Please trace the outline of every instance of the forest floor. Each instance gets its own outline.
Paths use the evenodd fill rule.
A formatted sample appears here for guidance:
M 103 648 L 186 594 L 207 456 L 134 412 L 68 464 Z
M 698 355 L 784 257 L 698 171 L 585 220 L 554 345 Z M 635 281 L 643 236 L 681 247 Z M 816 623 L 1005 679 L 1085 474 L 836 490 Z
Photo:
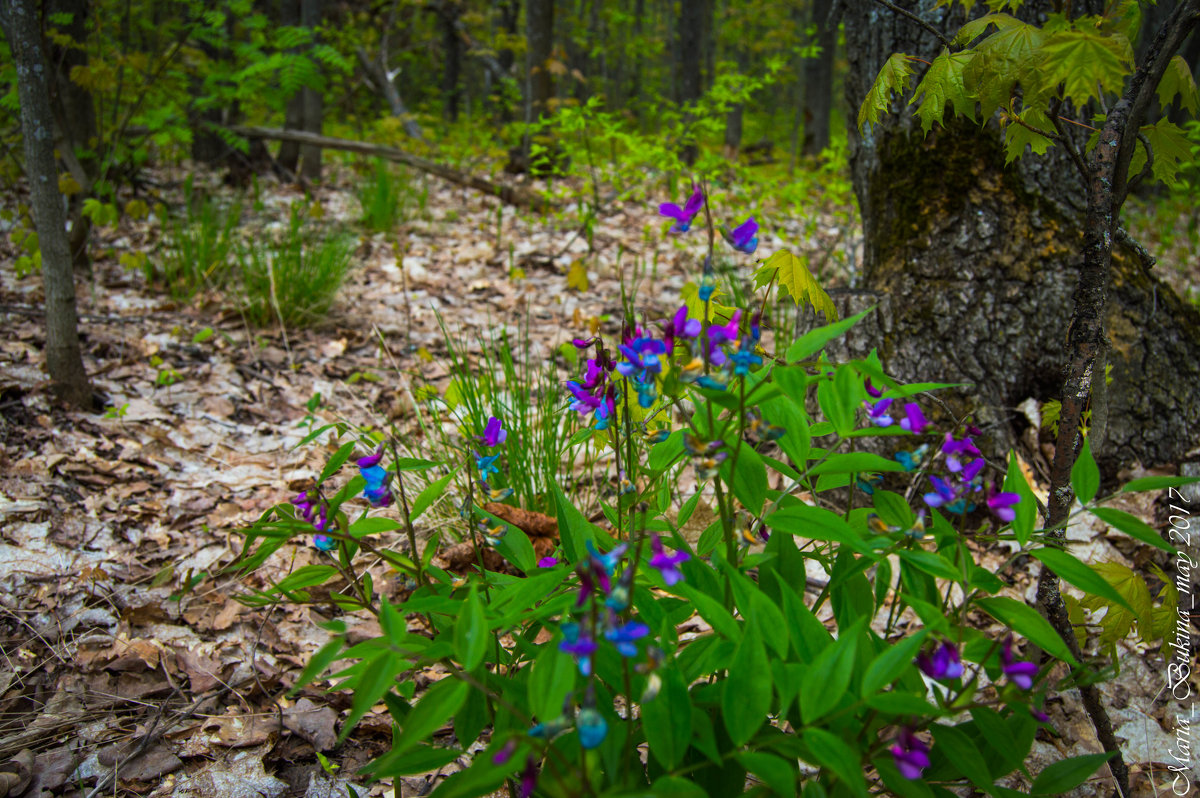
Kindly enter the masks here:
M 397 236 L 364 235 L 349 278 L 327 322 L 310 330 L 251 329 L 217 297 L 208 295 L 181 307 L 118 264 L 120 253 L 144 249 L 156 258 L 157 226 L 138 222 L 100 233 L 93 274 L 78 281 L 86 365 L 112 413 L 75 413 L 51 402 L 46 391 L 41 283 L 0 266 L 0 445 L 0 771 L 31 776 L 28 795 L 342 796 L 352 782 L 360 795 L 416 796 L 455 768 L 372 786 L 356 771 L 390 745 L 391 722 L 383 709 L 368 714 L 344 745 L 333 744 L 350 697 L 311 686 L 294 699 L 285 697 L 310 655 L 328 638 L 318 624 L 331 618 L 325 606 L 247 607 L 236 598 L 316 559 L 309 546 L 285 547 L 247 580 L 222 571 L 241 550 L 240 528 L 312 484 L 332 449 L 320 445 L 299 447 L 314 394 L 324 399 L 318 418 L 399 426 L 421 447 L 412 398 L 426 384 L 445 390 L 447 346 L 439 320 L 478 358 L 478 339 L 504 331 L 539 363 L 553 360 L 558 346 L 596 325 L 610 333 L 620 330 L 622 274 L 641 273 L 635 303 L 653 321 L 674 309 L 685 281 L 694 280 L 705 247 L 700 234 L 681 241 L 643 233 L 661 222 L 649 205 L 610 206 L 595 225 L 593 254 L 576 230 L 505 210 L 498 230 L 496 201 L 433 182 L 423 215 L 405 222 Z M 1141 796 L 1164 791 L 1179 708 L 1165 694 L 1162 654 L 1131 643 L 1122 647 L 1120 676 L 1102 686 Z M 1058 736 L 1041 733 L 1033 755 L 1037 767 L 1065 756 L 1100 750 L 1074 692 L 1046 704 Z M 1115 560 L 1142 569 L 1151 557 L 1146 548 L 1112 543 L 1103 530 L 1079 524 L 1070 531 L 1086 561 Z M 359 206 L 345 182 L 317 191 L 328 224 L 356 226 Z M 293 187 L 264 189 L 262 218 L 286 219 L 288 205 L 304 197 Z M 809 243 L 816 251 L 854 239 L 830 214 Z M 1034 581 L 1029 565 L 1013 576 L 1013 595 L 1031 598 Z M 370 617 L 350 616 L 353 640 L 380 633 Z M 1123 506 L 1153 524 L 1160 511 L 1147 498 Z M 210 574 L 179 601 L 172 598 L 191 574 Z M 449 503 L 426 524 L 454 525 Z M 980 553 L 984 566 L 1000 567 L 1002 552 Z M 1108 794 L 1112 787 L 1098 782 L 1075 794 Z M 761 248 L 771 253 L 780 243 L 764 232 Z M 376 589 L 395 590 L 381 571 Z

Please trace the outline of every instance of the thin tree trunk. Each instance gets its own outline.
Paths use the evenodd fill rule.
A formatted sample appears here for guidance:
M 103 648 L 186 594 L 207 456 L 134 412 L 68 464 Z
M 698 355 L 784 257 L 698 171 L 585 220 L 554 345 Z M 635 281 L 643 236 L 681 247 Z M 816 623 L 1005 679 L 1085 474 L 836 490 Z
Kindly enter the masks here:
M 816 58 L 803 60 L 802 81 L 805 88 L 803 144 L 801 150 L 803 155 L 816 155 L 829 146 L 832 103 L 833 65 L 838 24 L 829 18 L 834 0 L 813 0 L 811 21 L 818 29 L 817 42 L 822 51 Z
M 72 152 L 82 174 L 75 177 L 82 190 L 71 195 L 68 201 L 68 216 L 70 224 L 69 246 L 75 267 L 86 270 L 91 266 L 87 247 L 91 227 L 90 220 L 82 214 L 83 201 L 91 190 L 99 165 L 97 154 L 100 144 L 95 109 L 90 92 L 69 78 L 72 68 L 86 68 L 88 63 L 86 46 L 88 6 L 87 0 L 46 0 L 46 14 L 70 14 L 70 23 L 58 29 L 71 38 L 73 46 L 62 46 L 50 41 L 48 54 L 54 69 L 52 105 L 57 123 L 67 146 Z
M 322 133 L 324 109 L 322 92 L 315 88 L 305 87 L 300 91 L 303 99 L 302 114 L 302 129 L 317 136 Z M 319 181 L 321 176 L 321 148 L 302 144 L 300 151 L 300 178 L 309 181 Z M 321 21 L 322 11 L 322 0 L 300 0 L 300 10 L 301 24 L 312 31 L 314 36 Z
M 280 167 L 293 175 L 297 174 L 300 157 L 300 144 L 294 141 L 285 141 L 280 144 L 276 160 Z M 285 110 L 284 127 L 288 129 L 302 129 L 303 123 L 304 99 L 301 91 L 297 91 L 288 101 Z M 300 0 L 280 0 L 280 22 L 283 27 L 299 27 L 301 23 L 300 12 Z
M 442 30 L 444 56 L 442 89 L 444 108 L 444 117 L 450 122 L 457 122 L 461 95 L 461 86 L 462 44 L 458 30 L 458 19 L 462 9 L 452 0 L 444 0 L 437 7 L 437 14 Z
M 701 78 L 704 17 L 704 3 L 699 0 L 691 2 L 680 2 L 678 37 L 679 56 L 677 73 L 677 97 L 680 104 L 685 106 L 698 100 L 701 94 Z M 680 156 L 684 163 L 690 165 L 695 161 L 699 150 L 689 129 L 682 145 Z
M 57 187 L 58 172 L 55 159 L 46 65 L 43 56 L 36 4 L 30 0 L 0 0 L 0 22 L 11 49 L 16 69 L 26 161 L 26 167 L 41 255 L 46 307 L 46 364 L 55 390 L 62 399 L 79 408 L 92 409 L 93 393 L 83 363 L 78 332 L 74 275 L 66 234 L 63 201 Z

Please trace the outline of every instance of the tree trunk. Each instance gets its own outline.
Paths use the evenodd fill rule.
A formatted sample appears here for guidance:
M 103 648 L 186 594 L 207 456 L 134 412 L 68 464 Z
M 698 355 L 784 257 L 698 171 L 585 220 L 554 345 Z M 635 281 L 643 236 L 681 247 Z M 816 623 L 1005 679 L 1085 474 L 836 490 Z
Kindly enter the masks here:
M 26 161 L 26 167 L 41 255 L 46 307 L 46 361 L 54 390 L 62 399 L 81 409 L 92 409 L 93 393 L 83 364 L 77 325 L 76 300 L 73 269 L 66 234 L 63 201 L 57 187 L 58 172 L 55 159 L 46 65 L 43 57 L 36 3 L 29 0 L 0 0 L 0 24 L 8 41 L 16 69 Z
M 321 136 L 323 127 L 323 96 L 320 90 L 305 86 L 301 91 L 302 102 L 302 131 Z M 310 181 L 319 181 L 321 176 L 321 148 L 309 145 L 300 145 L 300 178 Z M 321 0 L 300 0 L 300 9 L 301 25 L 315 32 L 321 21 L 322 9 Z
M 458 18 L 462 10 L 455 2 L 443 1 L 437 8 L 437 13 L 442 30 L 444 52 L 443 83 L 442 89 L 444 106 L 444 118 L 452 123 L 457 121 L 461 96 L 461 67 L 462 61 L 461 42 L 458 31 Z
M 803 136 L 801 151 L 803 155 L 816 155 L 829 146 L 832 103 L 833 65 L 837 34 L 837 24 L 829 18 L 833 5 L 833 0 L 813 0 L 811 22 L 818 30 L 816 43 L 822 50 L 816 58 L 802 60 L 802 80 L 804 85 Z
M 70 37 L 75 46 L 61 46 L 51 41 L 48 45 L 48 55 L 53 68 L 52 107 L 63 138 L 74 156 L 74 164 L 68 163 L 69 168 L 77 163 L 80 174 L 73 175 L 83 190 L 70 195 L 68 202 L 68 216 L 70 223 L 69 247 L 75 267 L 85 270 L 91 266 L 87 246 L 90 235 L 90 220 L 82 214 L 83 202 L 97 176 L 99 163 L 97 154 L 100 144 L 95 109 L 90 92 L 69 78 L 74 67 L 86 68 L 88 63 L 86 47 L 88 6 L 87 0 L 46 0 L 46 14 L 69 14 L 71 18 L 68 24 L 59 27 L 60 32 Z
M 994 455 L 1013 443 L 1024 422 L 1016 407 L 1030 397 L 1042 402 L 1061 398 L 1066 357 L 1064 346 L 1084 251 L 1082 216 L 1087 192 L 1059 147 L 1042 157 L 1027 156 L 1006 169 L 999 128 L 993 121 L 983 128 L 957 120 L 923 138 L 907 107 L 861 134 L 851 122 L 850 139 L 852 175 L 864 222 L 864 285 L 871 290 L 845 300 L 849 309 L 879 302 L 875 318 L 848 342 L 860 351 L 877 345 L 886 368 L 900 379 L 970 383 L 948 399 L 956 415 L 973 412 Z M 1112 384 L 1093 398 L 1092 446 L 1107 475 L 1137 460 L 1146 465 L 1176 461 L 1198 442 L 1200 407 L 1187 387 L 1200 383 L 1200 315 L 1130 257 L 1117 250 L 1105 321 L 1111 343 Z M 933 57 L 941 46 L 922 28 L 868 0 L 847 0 L 845 15 L 848 68 L 846 95 L 852 121 L 884 60 L 894 52 Z M 948 30 L 946 8 L 905 3 L 933 25 Z
M 509 167 L 510 171 L 518 172 L 527 171 L 532 175 L 540 176 L 549 173 L 556 156 L 553 152 L 553 142 L 549 140 L 539 142 L 549 148 L 550 155 L 548 163 L 532 163 L 531 156 L 533 137 L 530 126 L 549 116 L 554 96 L 554 81 L 551 66 L 554 32 L 555 0 L 528 0 L 526 7 L 526 39 L 528 48 L 526 70 L 525 112 L 527 128 L 520 148 L 514 152 Z
M 300 157 L 300 144 L 294 141 L 283 141 L 280 146 L 276 160 L 280 167 L 293 175 L 297 174 Z M 297 91 L 289 100 L 285 109 L 284 128 L 294 130 L 302 129 L 303 121 L 304 101 L 302 91 Z M 300 0 L 280 0 L 280 24 L 291 28 L 300 26 Z
M 678 44 L 679 58 L 677 64 L 677 100 L 682 105 L 693 103 L 701 97 L 702 46 L 703 36 L 705 3 L 698 0 L 680 3 L 678 30 Z M 694 163 L 698 153 L 697 146 L 689 130 L 681 148 L 681 160 L 688 165 Z

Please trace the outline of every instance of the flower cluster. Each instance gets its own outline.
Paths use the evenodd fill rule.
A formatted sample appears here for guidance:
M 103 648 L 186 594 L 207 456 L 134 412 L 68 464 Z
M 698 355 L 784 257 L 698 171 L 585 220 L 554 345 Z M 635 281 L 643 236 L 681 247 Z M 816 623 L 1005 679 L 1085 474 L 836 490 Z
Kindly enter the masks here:
M 511 488 L 494 489 L 489 486 L 488 481 L 490 476 L 499 473 L 499 467 L 496 463 L 500 456 L 499 452 L 485 455 L 475 451 L 476 466 L 479 471 L 479 486 L 485 497 L 493 501 L 500 501 L 511 496 L 513 492 Z M 476 437 L 485 449 L 494 449 L 503 445 L 507 439 L 509 433 L 502 427 L 502 421 L 496 417 L 490 415 L 482 435 Z
M 890 398 L 882 398 L 884 391 L 873 386 L 869 378 L 865 382 L 866 392 L 875 400 L 864 402 L 867 411 L 868 419 L 872 425 L 880 427 L 888 427 L 895 423 L 895 419 L 890 413 L 894 400 Z M 907 402 L 903 409 L 904 415 L 899 422 L 899 427 L 916 435 L 922 434 L 931 422 L 925 417 L 917 402 Z
M 948 475 L 945 479 L 934 474 L 929 477 L 933 490 L 922 497 L 928 507 L 943 508 L 951 513 L 960 514 L 972 511 L 976 505 L 974 498 L 976 494 L 983 493 L 989 510 L 1002 521 L 1011 522 L 1015 517 L 1013 506 L 1021 500 L 1017 493 L 996 491 L 994 483 L 988 482 L 985 489 L 981 475 L 986 463 L 971 438 L 980 431 L 972 426 L 960 440 L 950 433 L 946 433 L 941 449 Z
M 356 461 L 361 475 L 366 482 L 363 495 L 373 507 L 385 507 L 390 505 L 393 500 L 389 485 L 390 477 L 385 468 L 380 465 L 385 448 L 381 445 L 374 453 Z
M 328 516 L 328 506 L 317 491 L 304 491 L 292 499 L 292 503 L 305 522 L 310 523 L 318 534 L 314 535 L 313 542 L 315 547 L 322 551 L 330 551 L 336 546 L 336 542 L 324 533 L 329 530 L 332 524 Z
M 686 233 L 690 228 L 694 218 L 704 206 L 705 198 L 703 191 L 698 186 L 693 186 L 693 192 L 682 207 L 674 203 L 663 203 L 659 205 L 659 215 L 675 220 L 669 231 L 678 234 Z M 731 230 L 722 227 L 721 232 L 726 241 L 736 250 L 751 255 L 757 248 L 759 227 L 753 215 L 742 223 Z
M 573 345 L 580 350 L 587 350 L 593 346 L 597 346 L 597 356 L 587 360 L 585 373 L 583 381 L 568 381 L 566 385 L 574 400 L 570 407 L 583 416 L 593 415 L 595 419 L 595 428 L 602 430 L 607 428 L 613 417 L 615 410 L 615 387 L 610 379 L 616 365 L 598 337 L 589 339 L 573 339 Z

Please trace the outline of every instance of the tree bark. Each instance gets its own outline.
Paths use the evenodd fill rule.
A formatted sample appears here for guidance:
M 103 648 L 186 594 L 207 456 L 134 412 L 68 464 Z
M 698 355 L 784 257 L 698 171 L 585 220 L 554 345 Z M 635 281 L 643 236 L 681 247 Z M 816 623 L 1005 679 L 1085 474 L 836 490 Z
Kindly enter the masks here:
M 324 105 L 322 92 L 318 89 L 306 86 L 301 90 L 302 104 L 302 130 L 317 135 L 322 134 Z M 321 176 L 321 147 L 302 144 L 300 150 L 300 176 L 303 180 L 319 181 Z M 322 11 L 322 0 L 300 0 L 300 10 L 301 24 L 313 32 L 314 38 L 321 21 Z
M 300 158 L 300 144 L 295 141 L 283 141 L 280 145 L 276 160 L 280 167 L 293 175 L 297 174 Z M 298 130 L 303 128 L 304 99 L 301 91 L 297 91 L 288 101 L 285 110 L 284 128 Z M 300 0 L 280 0 L 280 24 L 289 27 L 299 27 L 301 23 L 300 19 Z
M 65 146 L 72 151 L 84 179 L 75 176 L 82 189 L 68 198 L 68 218 L 70 222 L 69 247 L 75 267 L 86 270 L 91 266 L 87 247 L 91 227 L 90 220 L 82 214 L 83 202 L 98 174 L 99 135 L 94 104 L 90 92 L 71 79 L 70 74 L 73 68 L 87 68 L 88 61 L 86 48 L 88 0 L 46 0 L 46 14 L 71 14 L 71 21 L 58 29 L 80 46 L 64 47 L 48 41 L 48 55 L 55 72 L 52 90 L 52 106 Z
M 515 152 L 508 170 L 518 172 L 527 171 L 531 174 L 540 175 L 550 171 L 530 161 L 533 137 L 529 127 L 549 116 L 554 96 L 554 77 L 550 67 L 554 37 L 555 0 L 528 0 L 526 7 L 526 37 L 528 50 L 526 68 L 525 119 L 527 126 L 519 151 Z M 549 147 L 553 142 L 545 142 Z
M 833 65 L 837 34 L 837 24 L 829 17 L 833 6 L 833 0 L 813 0 L 810 21 L 818 30 L 816 43 L 822 50 L 816 58 L 804 59 L 802 63 L 801 76 L 804 85 L 803 136 L 801 151 L 803 155 L 816 155 L 829 146 L 832 103 Z
M 462 43 L 459 35 L 458 24 L 462 9 L 453 0 L 444 0 L 435 8 L 442 30 L 444 54 L 442 95 L 444 104 L 444 116 L 448 122 L 457 122 L 461 95 L 461 85 Z
M 910 113 L 894 114 L 862 133 L 850 125 L 850 153 L 853 180 L 864 222 L 863 282 L 870 291 L 846 301 L 853 307 L 880 301 L 878 317 L 854 337 L 859 345 L 877 346 L 886 367 L 900 379 L 970 383 L 948 402 L 958 416 L 973 412 L 993 455 L 1014 444 L 1024 422 L 1015 408 L 1026 399 L 1059 400 L 1067 357 L 1063 346 L 1083 260 L 1086 189 L 1061 147 L 1041 157 L 1028 156 L 1006 169 L 998 125 L 954 121 L 924 138 Z M 1196 443 L 1200 430 L 1200 405 L 1178 386 L 1200 383 L 1200 315 L 1130 257 L 1119 251 L 1114 259 L 1111 298 L 1103 320 L 1113 343 L 1107 354 L 1114 382 L 1096 402 L 1093 435 L 1093 448 L 1107 477 L 1136 461 L 1146 465 L 1177 461 Z M 917 25 L 868 0 L 849 0 L 846 5 L 847 100 L 852 120 L 885 59 L 895 51 L 931 57 L 941 49 L 936 39 Z M 946 10 L 925 2 L 905 5 L 936 26 L 947 30 Z
M 681 2 L 679 8 L 678 37 L 679 59 L 677 63 L 677 100 L 682 105 L 693 103 L 701 97 L 701 83 L 702 49 L 705 3 L 700 0 L 694 0 L 690 2 Z M 697 146 L 689 132 L 681 148 L 681 160 L 688 165 L 694 163 L 698 153 Z
M 66 235 L 64 206 L 57 185 L 58 172 L 54 155 L 54 137 L 49 123 L 52 119 L 46 66 L 43 56 L 36 4 L 30 0 L 0 0 L 0 22 L 11 49 L 17 76 L 27 173 L 41 255 L 46 307 L 46 360 L 54 391 L 65 401 L 82 409 L 93 409 L 93 392 L 83 364 L 77 325 L 76 299 L 73 268 Z

